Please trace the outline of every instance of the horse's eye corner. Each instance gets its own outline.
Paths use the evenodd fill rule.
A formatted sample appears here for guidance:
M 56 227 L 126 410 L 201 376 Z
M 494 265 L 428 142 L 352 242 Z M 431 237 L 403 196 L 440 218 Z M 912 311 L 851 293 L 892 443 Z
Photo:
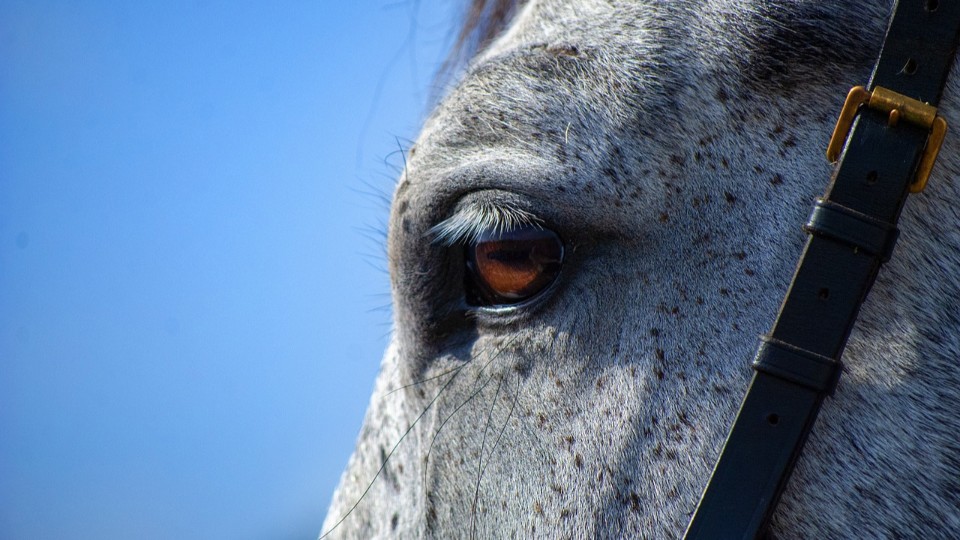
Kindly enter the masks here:
M 549 229 L 533 225 L 525 225 L 502 231 L 492 231 L 482 234 L 465 246 L 465 293 L 467 304 L 476 307 L 498 307 L 516 305 L 532 299 L 543 292 L 557 279 L 563 262 L 564 244 L 556 233 Z

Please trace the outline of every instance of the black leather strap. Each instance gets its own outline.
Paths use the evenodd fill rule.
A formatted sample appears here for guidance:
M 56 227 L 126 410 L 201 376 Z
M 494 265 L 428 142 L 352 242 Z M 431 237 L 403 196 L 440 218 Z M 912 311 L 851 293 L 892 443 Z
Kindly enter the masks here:
M 854 210 L 824 199 L 818 199 L 804 229 L 808 233 L 831 238 L 872 255 L 879 255 L 883 263 L 890 259 L 899 231 L 893 224 L 880 221 Z
M 765 338 L 754 363 L 755 374 L 710 480 L 684 536 L 688 539 L 715 539 L 754 538 L 764 531 L 818 412 L 824 396 L 832 391 L 840 371 L 840 357 L 862 302 L 873 283 L 881 263 L 888 258 L 896 236 L 896 224 L 927 137 L 927 130 L 902 123 L 890 128 L 887 115 L 863 107 L 853 127 L 839 165 L 823 200 L 818 202 L 805 229 L 810 235 L 770 336 Z M 936 106 L 955 56 L 960 19 L 960 1 L 902 0 L 896 3 L 881 54 L 868 87 L 880 86 Z
M 841 373 L 842 362 L 786 343 L 769 336 L 764 336 L 760 347 L 752 364 L 753 369 L 771 376 L 779 378 L 821 393 L 832 394 Z

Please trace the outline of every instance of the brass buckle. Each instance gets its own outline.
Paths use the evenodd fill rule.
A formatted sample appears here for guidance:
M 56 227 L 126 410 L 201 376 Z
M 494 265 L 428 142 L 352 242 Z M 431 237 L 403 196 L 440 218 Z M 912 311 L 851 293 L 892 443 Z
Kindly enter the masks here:
M 919 193 L 924 189 L 944 139 L 947 127 L 946 121 L 938 115 L 935 107 L 879 86 L 871 92 L 866 90 L 863 86 L 857 86 L 852 88 L 848 94 L 827 148 L 827 158 L 832 163 L 837 161 L 848 136 L 851 126 L 860 106 L 865 104 L 872 109 L 888 113 L 888 125 L 892 127 L 902 120 L 930 130 L 928 139 L 916 171 L 916 176 L 910 186 L 910 193 Z

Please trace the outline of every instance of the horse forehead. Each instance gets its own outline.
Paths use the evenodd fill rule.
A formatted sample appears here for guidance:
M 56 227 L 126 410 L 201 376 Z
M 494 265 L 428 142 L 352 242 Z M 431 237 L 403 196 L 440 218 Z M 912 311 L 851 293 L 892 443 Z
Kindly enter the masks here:
M 822 63 L 843 58 L 870 62 L 876 52 L 874 47 L 860 51 L 864 39 L 879 47 L 885 18 L 891 8 L 889 0 L 838 0 L 827 3 L 816 0 L 676 0 L 669 2 L 621 0 L 529 0 L 507 32 L 489 47 L 481 57 L 499 54 L 505 50 L 522 43 L 568 39 L 593 40 L 611 47 L 639 42 L 653 35 L 664 41 L 657 48 L 658 53 L 667 54 L 682 41 L 692 47 L 699 47 L 698 53 L 732 58 L 741 53 L 741 60 L 753 59 L 756 54 L 776 56 L 779 63 L 803 55 Z M 854 22 L 861 31 L 851 33 L 848 26 Z M 727 46 L 731 51 L 716 49 L 718 45 Z
M 641 150 L 652 137 L 643 130 L 671 125 L 670 103 L 673 99 L 665 81 L 678 78 L 654 66 L 650 40 L 639 40 L 626 47 L 602 38 L 600 31 L 610 29 L 597 20 L 597 32 L 578 27 L 570 20 L 564 20 L 562 29 L 543 36 L 537 31 L 511 33 L 475 61 L 463 79 L 427 121 L 411 155 L 401 186 L 445 178 L 446 173 L 467 163 L 489 160 L 494 156 L 546 169 L 559 164 L 567 152 L 595 167 L 607 161 L 612 141 L 620 139 L 627 148 Z M 634 132 L 632 137 L 624 136 L 627 130 Z
M 561 0 L 533 0 L 527 4 L 509 30 L 474 61 L 466 76 L 427 122 L 418 145 L 426 149 L 434 142 L 444 150 L 425 166 L 438 171 L 470 156 L 470 149 L 502 148 L 509 137 L 524 138 L 532 132 L 561 132 L 569 143 L 569 126 L 577 119 L 593 128 L 579 135 L 582 143 L 585 135 L 597 138 L 632 124 L 642 130 L 631 144 L 642 146 L 648 134 L 642 132 L 644 123 L 661 128 L 676 129 L 670 124 L 682 95 L 700 86 L 710 89 L 701 107 L 708 110 L 725 107 L 713 102 L 713 94 L 737 94 L 736 99 L 746 102 L 757 94 L 791 88 L 823 73 L 868 63 L 882 37 L 883 1 L 862 3 L 840 2 L 824 7 L 818 2 L 774 1 L 645 3 L 639 2 L 569 2 Z M 855 20 L 865 31 L 848 33 L 845 24 Z M 534 147 L 537 140 L 521 140 L 519 146 Z

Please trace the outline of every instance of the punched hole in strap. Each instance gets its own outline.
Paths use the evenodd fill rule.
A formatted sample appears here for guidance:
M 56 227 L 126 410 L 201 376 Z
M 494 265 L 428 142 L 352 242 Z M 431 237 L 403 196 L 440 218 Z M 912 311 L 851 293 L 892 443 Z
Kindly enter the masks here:
M 838 381 L 842 368 L 842 362 L 767 336 L 761 336 L 761 344 L 752 365 L 753 369 L 822 393 L 832 395 Z
M 818 198 L 807 222 L 803 227 L 808 233 L 832 239 L 852 246 L 869 255 L 878 256 L 885 264 L 890 258 L 900 231 L 894 225 L 876 219 L 836 203 Z

